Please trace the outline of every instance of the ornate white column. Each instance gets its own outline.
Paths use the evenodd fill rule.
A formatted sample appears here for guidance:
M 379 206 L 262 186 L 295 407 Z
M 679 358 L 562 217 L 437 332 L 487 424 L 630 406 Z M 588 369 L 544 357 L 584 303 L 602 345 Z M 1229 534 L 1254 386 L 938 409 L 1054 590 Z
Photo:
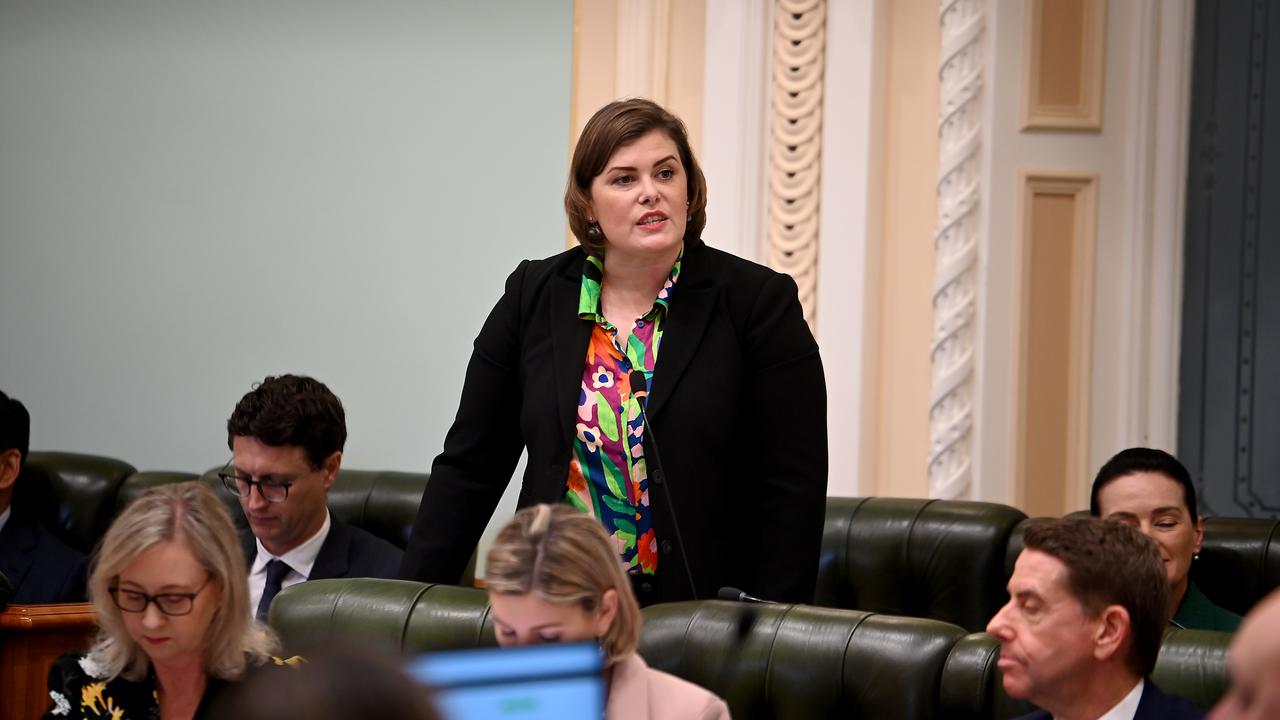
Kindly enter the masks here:
M 797 283 L 806 319 L 812 328 L 816 327 L 817 297 L 818 229 L 820 220 L 821 166 L 826 0 L 776 0 L 774 19 L 768 218 L 768 265 L 791 275 Z
M 974 359 L 979 217 L 977 212 L 981 196 L 980 140 L 983 120 L 980 101 L 985 61 L 984 34 L 985 0 L 941 0 L 941 22 L 939 150 L 938 219 L 935 234 L 935 277 L 933 301 L 932 386 L 930 405 L 929 495 L 951 499 L 969 497 L 972 480 L 974 393 Z

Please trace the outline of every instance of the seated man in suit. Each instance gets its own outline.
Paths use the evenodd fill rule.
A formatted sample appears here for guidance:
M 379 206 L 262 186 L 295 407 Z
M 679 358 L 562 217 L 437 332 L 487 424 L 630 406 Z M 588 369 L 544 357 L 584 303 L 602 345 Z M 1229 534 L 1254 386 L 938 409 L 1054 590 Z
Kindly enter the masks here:
M 16 483 L 26 458 L 29 443 L 30 417 L 22 403 L 0 391 L 0 573 L 6 576 L 14 591 L 8 602 L 16 604 L 83 602 L 86 598 L 87 567 L 85 557 L 62 542 L 35 519 L 27 516 L 12 503 Z
M 1228 670 L 1231 677 L 1231 685 L 1228 691 L 1214 708 L 1211 718 L 1215 720 L 1259 720 L 1280 718 L 1280 590 L 1274 590 L 1252 609 L 1233 638 L 1228 654 Z
M 345 414 L 340 401 L 323 383 L 308 377 L 285 375 L 267 378 L 239 401 L 227 423 L 229 445 L 235 457 L 220 475 L 227 488 L 238 496 L 250 529 L 242 537 L 249 566 L 250 600 L 258 618 L 264 621 L 271 602 L 282 588 L 310 579 L 357 577 L 396 578 L 402 553 L 397 547 L 361 529 L 344 524 L 327 510 L 327 492 L 337 477 L 346 437 Z
M 1157 547 L 1150 539 L 1128 525 L 1091 518 L 1068 518 L 1030 524 L 1025 532 L 1024 545 L 1008 585 L 1010 600 L 989 623 L 987 631 L 1001 643 L 998 667 L 1002 672 L 1004 690 L 1012 697 L 1030 701 L 1044 709 L 1025 718 L 1067 720 L 1128 720 L 1202 718 L 1205 714 L 1185 699 L 1163 693 L 1148 678 L 1156 663 L 1169 613 L 1169 586 Z

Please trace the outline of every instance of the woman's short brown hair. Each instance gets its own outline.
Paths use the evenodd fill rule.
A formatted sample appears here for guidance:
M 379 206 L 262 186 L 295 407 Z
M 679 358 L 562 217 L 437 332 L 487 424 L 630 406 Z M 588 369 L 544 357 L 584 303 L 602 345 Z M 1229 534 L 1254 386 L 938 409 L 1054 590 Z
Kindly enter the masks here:
M 658 104 L 642 97 L 610 102 L 591 117 L 584 128 L 574 151 L 565 197 L 565 206 L 570 229 L 579 242 L 589 253 L 597 254 L 605 247 L 605 238 L 601 235 L 590 237 L 587 231 L 591 214 L 591 186 L 594 178 L 603 172 L 609 159 L 618 148 L 633 142 L 652 131 L 659 130 L 667 134 L 676 146 L 687 177 L 688 220 L 684 237 L 686 242 L 700 237 L 706 223 L 707 186 L 704 176 L 693 154 L 683 121 Z
M 485 571 L 485 588 L 492 593 L 521 594 L 531 593 L 548 602 L 559 604 L 576 604 L 589 613 L 597 612 L 607 589 L 614 589 L 618 596 L 618 613 L 600 641 L 610 665 L 633 653 L 639 641 L 642 617 L 615 545 L 595 518 L 566 505 L 542 504 L 520 510 L 499 533 L 487 556 Z

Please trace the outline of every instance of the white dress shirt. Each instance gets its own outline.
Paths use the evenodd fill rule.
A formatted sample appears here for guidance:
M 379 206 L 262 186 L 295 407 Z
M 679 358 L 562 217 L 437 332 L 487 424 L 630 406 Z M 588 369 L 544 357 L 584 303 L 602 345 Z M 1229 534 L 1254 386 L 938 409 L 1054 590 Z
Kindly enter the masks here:
M 1146 680 L 1140 679 L 1136 686 L 1116 705 L 1097 720 L 1133 720 L 1141 700 Z
M 280 556 L 273 555 L 264 547 L 260 539 L 255 538 L 257 553 L 249 574 L 249 611 L 251 616 L 255 614 L 265 587 L 267 576 L 267 563 L 273 559 L 282 560 L 291 570 L 281 582 L 281 590 L 308 579 L 321 548 L 330 530 L 331 522 L 327 509 L 322 527 L 312 536 L 296 547 Z

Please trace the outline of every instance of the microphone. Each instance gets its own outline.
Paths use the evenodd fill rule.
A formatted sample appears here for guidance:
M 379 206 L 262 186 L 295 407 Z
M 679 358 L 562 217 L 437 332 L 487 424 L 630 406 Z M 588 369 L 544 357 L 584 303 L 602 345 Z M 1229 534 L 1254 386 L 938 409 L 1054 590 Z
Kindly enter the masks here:
M 651 481 L 659 486 L 664 483 L 665 467 L 661 460 L 657 439 L 647 415 L 648 385 L 642 370 L 635 369 L 630 372 L 630 381 L 633 395 L 637 400 L 644 433 L 642 445 L 646 450 L 646 458 L 650 449 L 656 463 L 657 469 L 650 469 L 646 459 L 646 468 L 649 469 Z M 661 494 L 666 500 L 667 509 L 671 516 L 672 525 L 693 600 L 699 600 L 697 588 L 687 557 L 684 540 L 680 528 L 669 485 Z
M 714 690 L 728 701 L 733 700 L 741 700 L 745 691 L 743 687 L 732 688 L 734 673 L 742 663 L 742 650 L 746 645 L 754 628 L 760 619 L 763 609 L 743 599 L 749 599 L 759 603 L 770 604 L 774 603 L 753 598 L 737 588 L 724 587 L 719 590 L 718 595 L 721 599 L 744 600 L 742 604 L 738 608 L 732 650 L 724 654 L 719 670 L 718 677 Z M 737 701 L 731 705 L 739 705 Z
M 735 587 L 727 586 L 720 588 L 717 595 L 719 599 L 750 604 L 777 604 L 775 601 L 767 600 L 752 596 L 741 590 Z

